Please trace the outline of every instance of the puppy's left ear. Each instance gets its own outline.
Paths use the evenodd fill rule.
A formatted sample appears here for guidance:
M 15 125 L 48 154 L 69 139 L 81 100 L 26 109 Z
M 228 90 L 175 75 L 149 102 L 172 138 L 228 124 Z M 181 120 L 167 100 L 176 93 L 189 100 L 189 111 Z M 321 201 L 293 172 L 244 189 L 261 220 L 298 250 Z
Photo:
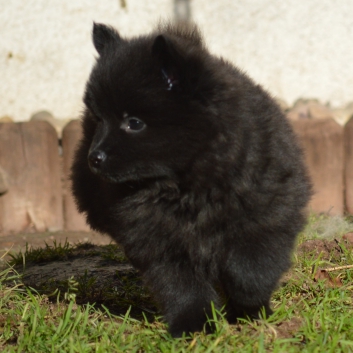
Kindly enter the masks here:
M 167 89 L 169 90 L 180 89 L 183 79 L 183 70 L 185 65 L 184 60 L 177 50 L 173 44 L 168 38 L 163 35 L 158 35 L 155 39 L 152 48 L 152 54 L 160 63 L 161 67 L 161 71 L 167 83 Z
M 92 35 L 93 43 L 99 55 L 102 55 L 105 50 L 105 48 L 112 44 L 119 44 L 122 40 L 120 36 L 116 30 L 109 26 L 108 26 L 101 24 L 94 23 Z

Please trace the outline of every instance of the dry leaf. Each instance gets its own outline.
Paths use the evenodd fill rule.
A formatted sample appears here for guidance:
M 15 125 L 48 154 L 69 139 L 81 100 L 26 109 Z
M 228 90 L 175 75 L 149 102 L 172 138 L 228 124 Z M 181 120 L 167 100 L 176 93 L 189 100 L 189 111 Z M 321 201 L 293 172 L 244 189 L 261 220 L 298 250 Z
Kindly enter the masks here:
M 324 269 L 318 268 L 315 274 L 314 279 L 316 282 L 320 280 L 325 282 L 328 287 L 335 288 L 341 287 L 343 284 L 341 279 L 338 275 L 338 277 L 332 277 L 329 273 L 329 272 Z

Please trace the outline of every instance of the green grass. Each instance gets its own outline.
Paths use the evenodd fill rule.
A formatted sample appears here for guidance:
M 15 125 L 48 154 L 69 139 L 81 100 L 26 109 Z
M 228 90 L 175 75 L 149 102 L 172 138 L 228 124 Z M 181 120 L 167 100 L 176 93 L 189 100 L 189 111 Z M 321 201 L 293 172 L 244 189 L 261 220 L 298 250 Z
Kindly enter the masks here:
M 278 290 L 273 294 L 272 303 L 275 312 L 271 317 L 253 322 L 244 320 L 236 325 L 229 325 L 223 318 L 222 313 L 215 312 L 211 320 L 215 320 L 217 331 L 209 336 L 199 332 L 188 338 L 172 339 L 161 319 L 157 317 L 153 322 L 146 316 L 135 320 L 129 310 L 123 315 L 113 315 L 102 302 L 100 306 L 84 303 L 78 304 L 79 293 L 95 292 L 96 280 L 85 273 L 79 278 L 70 279 L 62 289 L 49 297 L 45 290 L 27 288 L 23 285 L 21 276 L 10 265 L 0 273 L 0 350 L 7 352 L 166 352 L 318 352 L 353 352 L 353 269 L 349 268 L 331 273 L 335 277 L 340 275 L 342 286 L 330 288 L 325 282 L 314 280 L 315 271 L 319 268 L 349 265 L 353 264 L 352 249 L 342 243 L 340 247 L 339 255 L 329 256 L 317 255 L 315 251 L 307 253 L 296 252 L 293 261 L 293 267 Z M 140 305 L 140 297 L 145 295 L 137 279 L 138 275 L 134 273 L 125 279 L 126 291 L 131 293 L 129 304 L 133 310 L 135 305 Z M 322 236 L 322 222 L 331 222 L 327 217 L 310 218 L 308 226 L 299 238 L 299 242 Z M 13 256 L 13 264 L 23 264 L 23 256 L 27 261 L 48 261 L 50 256 L 41 252 L 28 249 L 23 255 Z M 78 250 L 73 246 L 54 244 L 48 251 L 55 257 L 60 253 L 68 258 L 76 256 Z M 113 245 L 105 251 L 106 261 L 125 261 L 122 255 L 116 255 L 116 249 Z M 338 228 L 331 231 L 333 237 L 342 235 L 341 222 Z M 97 249 L 86 244 L 86 254 Z M 353 229 L 352 224 L 344 220 L 345 227 Z M 126 294 L 120 291 L 113 300 Z
M 75 258 L 78 254 L 82 255 L 82 253 L 87 257 L 98 255 L 104 259 L 110 261 L 123 262 L 127 262 L 127 260 L 121 249 L 116 244 L 111 244 L 100 246 L 98 250 L 96 245 L 89 243 L 81 243 L 74 245 L 71 244 L 66 240 L 64 244 L 58 243 L 54 240 L 52 245 L 45 242 L 43 248 L 29 248 L 27 243 L 24 253 L 23 251 L 14 254 L 10 253 L 10 265 L 19 265 L 29 263 L 39 263 L 58 260 L 66 260 Z

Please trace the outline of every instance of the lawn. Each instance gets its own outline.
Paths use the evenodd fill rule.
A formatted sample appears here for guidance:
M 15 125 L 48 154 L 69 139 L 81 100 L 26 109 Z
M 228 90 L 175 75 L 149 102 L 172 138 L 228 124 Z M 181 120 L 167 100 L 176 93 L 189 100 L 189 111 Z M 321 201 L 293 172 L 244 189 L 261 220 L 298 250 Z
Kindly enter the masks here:
M 213 352 L 353 352 L 353 242 L 349 236 L 341 237 L 353 229 L 353 224 L 350 219 L 310 216 L 307 227 L 298 238 L 298 247 L 293 256 L 293 267 L 284 277 L 272 300 L 274 315 L 254 322 L 243 320 L 236 325 L 229 325 L 223 318 L 222 312 L 215 312 L 210 320 L 216 320 L 216 333 L 209 335 L 199 333 L 180 339 L 172 339 L 147 290 L 143 287 L 138 274 L 128 263 L 123 254 L 116 245 L 97 246 L 90 244 L 46 244 L 42 249 L 29 249 L 19 254 L 13 254 L 9 264 L 4 266 L 0 275 L 0 351 L 8 352 Z

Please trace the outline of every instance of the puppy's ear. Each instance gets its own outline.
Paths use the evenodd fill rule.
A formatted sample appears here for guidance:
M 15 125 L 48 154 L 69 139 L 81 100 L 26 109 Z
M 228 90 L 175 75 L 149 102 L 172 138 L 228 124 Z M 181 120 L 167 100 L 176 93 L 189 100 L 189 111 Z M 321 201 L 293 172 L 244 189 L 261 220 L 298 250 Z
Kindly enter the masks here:
M 163 35 L 158 35 L 155 39 L 152 48 L 152 55 L 160 62 L 162 75 L 165 79 L 167 83 L 167 89 L 170 90 L 179 89 L 183 79 L 183 69 L 184 65 L 182 56 L 178 52 L 171 41 Z
M 97 51 L 101 56 L 104 51 L 104 50 L 109 44 L 122 42 L 122 40 L 118 32 L 111 27 L 101 24 L 94 23 L 92 35 L 93 43 Z

